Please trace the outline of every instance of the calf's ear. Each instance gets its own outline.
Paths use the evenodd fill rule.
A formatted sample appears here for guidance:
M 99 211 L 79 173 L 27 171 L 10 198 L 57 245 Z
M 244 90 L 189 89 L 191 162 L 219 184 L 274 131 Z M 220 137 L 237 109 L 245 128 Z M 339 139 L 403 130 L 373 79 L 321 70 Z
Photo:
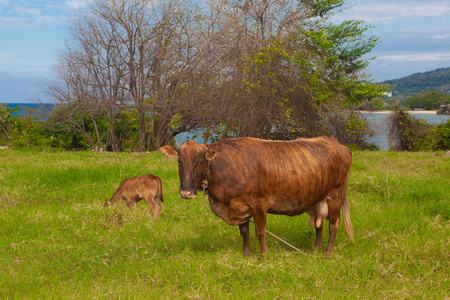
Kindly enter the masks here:
M 177 149 L 172 146 L 167 145 L 162 147 L 161 146 L 160 150 L 165 156 L 170 157 L 174 157 L 178 156 L 178 149 Z
M 205 154 L 205 158 L 210 161 L 214 160 L 218 155 L 218 152 L 215 151 L 211 149 L 208 149 Z

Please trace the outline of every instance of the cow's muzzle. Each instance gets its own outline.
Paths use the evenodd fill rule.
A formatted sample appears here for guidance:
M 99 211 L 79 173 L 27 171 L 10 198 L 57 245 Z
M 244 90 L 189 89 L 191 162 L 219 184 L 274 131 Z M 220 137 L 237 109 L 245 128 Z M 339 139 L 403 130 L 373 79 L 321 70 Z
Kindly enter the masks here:
M 196 193 L 195 191 L 187 190 L 179 190 L 179 197 L 185 199 L 191 199 L 196 197 Z

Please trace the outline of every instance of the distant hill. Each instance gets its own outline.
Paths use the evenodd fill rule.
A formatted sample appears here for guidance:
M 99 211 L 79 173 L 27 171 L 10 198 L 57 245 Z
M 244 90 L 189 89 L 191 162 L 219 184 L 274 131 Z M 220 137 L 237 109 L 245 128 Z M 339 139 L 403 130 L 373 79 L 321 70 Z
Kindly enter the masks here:
M 415 94 L 420 93 L 427 91 L 438 91 L 442 93 L 450 94 L 450 67 L 446 68 L 440 68 L 435 70 L 422 73 L 418 73 L 405 77 L 399 79 L 389 80 L 380 83 L 383 84 L 388 84 L 394 86 L 392 90 L 392 97 L 396 97 L 402 99 L 407 98 Z

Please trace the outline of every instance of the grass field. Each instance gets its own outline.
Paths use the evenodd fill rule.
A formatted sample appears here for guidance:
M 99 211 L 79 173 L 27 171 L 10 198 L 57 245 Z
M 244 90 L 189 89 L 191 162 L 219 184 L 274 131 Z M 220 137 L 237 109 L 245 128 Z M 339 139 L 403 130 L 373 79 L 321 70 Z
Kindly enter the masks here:
M 222 220 L 214 216 L 202 205 L 201 194 L 195 200 L 182 200 L 177 197 L 179 183 L 176 160 L 167 158 L 160 153 L 140 153 L 48 152 L 2 149 L 0 155 L 0 299 L 216 299 L 442 299 L 450 299 L 450 158 L 446 158 L 443 152 L 414 153 L 376 152 L 354 152 L 348 193 L 352 221 L 357 239 L 353 245 L 341 225 L 336 240 L 334 253 L 327 259 L 321 251 L 314 251 L 314 229 L 308 226 L 309 217 L 305 215 L 293 217 L 268 215 L 267 229 L 304 251 L 299 253 L 270 236 L 267 237 L 268 259 L 259 259 L 259 245 L 251 225 L 251 257 L 243 258 L 241 238 L 238 227 L 229 226 Z M 123 179 L 149 173 L 155 174 L 164 180 L 163 214 L 157 222 L 152 220 L 149 206 L 142 200 L 137 206 L 137 213 L 133 214 L 122 202 L 110 208 L 103 208 L 104 198 L 110 198 Z M 324 247 L 328 239 L 328 231 L 324 230 Z

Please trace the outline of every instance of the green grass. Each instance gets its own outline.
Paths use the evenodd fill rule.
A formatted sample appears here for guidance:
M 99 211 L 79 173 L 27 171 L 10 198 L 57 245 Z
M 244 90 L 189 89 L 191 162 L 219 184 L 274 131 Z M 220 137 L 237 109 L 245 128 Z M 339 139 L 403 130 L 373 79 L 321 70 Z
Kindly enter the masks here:
M 203 205 L 200 194 L 197 199 L 186 201 L 177 197 L 179 183 L 176 161 L 157 153 L 42 152 L 10 149 L 2 149 L 0 155 L 0 299 L 130 299 L 167 299 L 171 298 L 224 299 L 297 299 L 302 298 L 379 299 L 450 299 L 450 271 L 450 158 L 445 158 L 443 153 L 354 152 L 348 195 L 356 239 L 353 245 L 341 225 L 335 244 L 335 250 L 331 258 L 326 258 L 323 252 L 314 251 L 314 229 L 308 226 L 309 217 L 305 215 L 294 217 L 268 215 L 267 229 L 284 238 L 304 252 L 298 253 L 268 235 L 267 242 L 269 256 L 266 260 L 259 259 L 259 245 L 251 225 L 251 240 L 252 256 L 246 259 L 242 254 L 242 241 L 237 227 L 231 226 L 209 213 Z M 154 174 L 164 179 L 164 212 L 158 221 L 153 221 L 147 204 L 141 200 L 135 215 L 121 203 L 109 208 L 103 208 L 104 198 L 110 198 L 123 179 L 148 173 Z M 327 229 L 323 237 L 325 246 L 328 238 Z

